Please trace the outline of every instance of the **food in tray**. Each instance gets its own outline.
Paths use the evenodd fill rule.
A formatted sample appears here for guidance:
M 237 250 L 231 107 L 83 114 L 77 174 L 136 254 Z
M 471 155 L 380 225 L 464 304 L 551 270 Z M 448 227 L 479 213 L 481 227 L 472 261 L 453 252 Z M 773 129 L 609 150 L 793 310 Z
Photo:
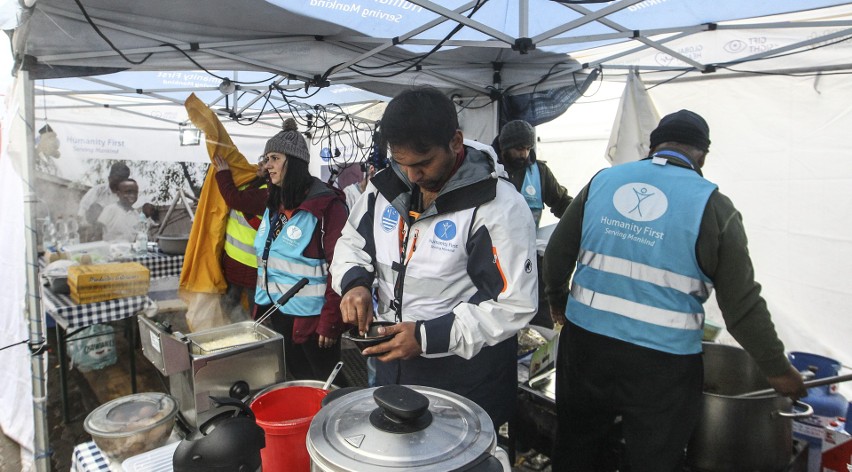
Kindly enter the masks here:
M 206 352 L 210 352 L 224 349 L 250 343 L 255 342 L 261 339 L 260 335 L 251 331 L 245 331 L 247 332 L 236 333 L 217 339 L 201 341 L 193 340 L 193 343 L 200 349 Z

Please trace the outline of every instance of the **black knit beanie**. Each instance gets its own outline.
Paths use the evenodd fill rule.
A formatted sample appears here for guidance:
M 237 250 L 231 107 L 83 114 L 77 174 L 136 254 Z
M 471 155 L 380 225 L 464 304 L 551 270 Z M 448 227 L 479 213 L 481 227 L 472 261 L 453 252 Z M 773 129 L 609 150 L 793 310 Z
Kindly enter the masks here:
M 287 118 L 283 124 L 283 130 L 268 140 L 265 147 L 263 156 L 265 156 L 270 152 L 276 152 L 308 162 L 310 158 L 307 144 L 303 136 L 297 130 L 297 122 L 292 118 Z
M 680 111 L 667 115 L 661 119 L 657 128 L 650 133 L 650 148 L 653 149 L 658 145 L 665 142 L 675 142 L 692 146 L 707 152 L 711 142 L 709 138 L 709 127 L 705 120 L 699 115 L 689 110 L 682 109 Z

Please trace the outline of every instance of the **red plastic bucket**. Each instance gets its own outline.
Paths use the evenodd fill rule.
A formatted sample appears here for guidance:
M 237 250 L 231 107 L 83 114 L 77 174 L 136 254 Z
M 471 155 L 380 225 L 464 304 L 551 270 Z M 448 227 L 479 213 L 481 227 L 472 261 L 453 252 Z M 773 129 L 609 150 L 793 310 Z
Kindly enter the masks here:
M 270 471 L 281 471 L 308 472 L 310 468 L 310 458 L 306 446 L 307 431 L 314 416 L 320 410 L 322 401 L 328 392 L 320 388 L 301 386 L 292 386 L 273 389 L 259 395 L 251 402 L 250 407 L 256 417 L 257 424 L 262 427 L 265 433 L 266 448 L 261 449 L 262 469 Z

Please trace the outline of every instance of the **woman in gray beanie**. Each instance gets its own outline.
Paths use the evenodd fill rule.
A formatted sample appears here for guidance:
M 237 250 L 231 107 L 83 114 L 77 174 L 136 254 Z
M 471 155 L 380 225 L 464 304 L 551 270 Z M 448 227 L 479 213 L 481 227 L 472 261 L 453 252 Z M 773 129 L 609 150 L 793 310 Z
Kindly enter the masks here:
M 325 380 L 340 358 L 340 336 L 346 328 L 340 312 L 340 297 L 331 289 L 328 268 L 333 256 L 336 243 L 348 215 L 344 194 L 312 176 L 308 170 L 309 152 L 305 138 L 298 132 L 295 120 L 289 118 L 284 123 L 283 129 L 266 143 L 263 162 L 270 179 L 269 199 L 254 245 L 259 259 L 257 288 L 255 294 L 256 318 L 268 314 L 273 328 L 284 336 L 286 370 L 296 379 Z M 281 296 L 304 277 L 308 283 L 289 300 L 281 300 Z M 344 387 L 347 383 L 341 375 L 335 383 Z

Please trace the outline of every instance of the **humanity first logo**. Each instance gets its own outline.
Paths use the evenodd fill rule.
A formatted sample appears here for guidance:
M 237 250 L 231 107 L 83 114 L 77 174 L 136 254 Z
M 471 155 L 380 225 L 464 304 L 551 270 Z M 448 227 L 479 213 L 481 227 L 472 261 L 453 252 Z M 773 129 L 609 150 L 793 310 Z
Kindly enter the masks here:
M 646 222 L 655 220 L 662 216 L 667 211 L 668 205 L 668 200 L 665 194 L 658 188 L 652 185 L 644 183 L 635 182 L 622 185 L 613 195 L 613 204 L 617 211 L 623 216 L 632 220 Z

